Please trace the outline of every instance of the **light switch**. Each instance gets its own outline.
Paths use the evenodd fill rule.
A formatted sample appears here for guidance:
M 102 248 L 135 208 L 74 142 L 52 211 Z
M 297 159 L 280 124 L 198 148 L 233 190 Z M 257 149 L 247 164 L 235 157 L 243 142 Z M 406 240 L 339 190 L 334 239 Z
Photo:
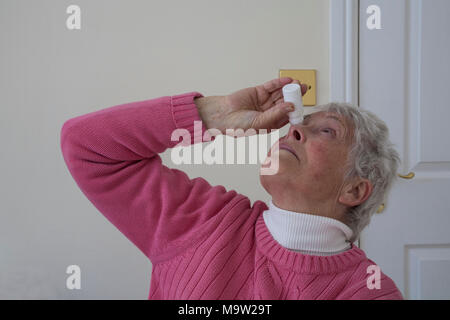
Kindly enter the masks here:
M 308 90 L 302 98 L 304 106 L 312 106 L 316 105 L 316 70 L 311 70 L 289 69 L 280 69 L 279 73 L 279 77 L 290 77 L 293 79 L 298 80 L 301 84 L 305 84 L 308 86 Z

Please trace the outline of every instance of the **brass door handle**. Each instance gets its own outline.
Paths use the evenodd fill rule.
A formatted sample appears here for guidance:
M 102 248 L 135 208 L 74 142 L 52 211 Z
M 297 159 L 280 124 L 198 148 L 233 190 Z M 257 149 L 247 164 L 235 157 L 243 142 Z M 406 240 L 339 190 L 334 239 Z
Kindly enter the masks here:
M 410 179 L 414 178 L 415 174 L 414 172 L 410 172 L 406 175 L 398 174 L 399 177 L 405 179 Z M 383 210 L 384 212 L 385 204 L 386 203 L 382 203 L 378 208 L 376 212 L 377 213 L 381 213 Z
M 399 177 L 405 179 L 410 179 L 414 178 L 415 174 L 414 172 L 410 172 L 406 175 L 398 174 Z
M 378 208 L 376 212 L 376 213 L 380 213 L 384 210 L 385 206 L 385 205 L 383 202 Z

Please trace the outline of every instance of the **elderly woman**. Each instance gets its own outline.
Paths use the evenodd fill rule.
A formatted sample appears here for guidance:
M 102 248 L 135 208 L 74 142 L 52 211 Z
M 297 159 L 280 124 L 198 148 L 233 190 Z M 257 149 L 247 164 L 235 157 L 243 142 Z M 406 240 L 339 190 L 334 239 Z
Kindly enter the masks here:
M 372 113 L 349 105 L 333 103 L 319 107 L 300 124 L 291 126 L 287 135 L 280 139 L 269 152 L 270 157 L 279 156 L 278 173 L 271 175 L 261 175 L 261 183 L 271 196 L 269 205 L 260 200 L 252 203 L 246 196 L 220 186 L 212 186 L 203 178 L 190 179 L 184 172 L 164 166 L 158 154 L 178 144 L 170 138 L 175 129 L 185 129 L 191 133 L 191 144 L 198 143 L 199 134 L 194 131 L 194 121 L 202 121 L 202 135 L 214 128 L 225 134 L 225 129 L 279 129 L 288 123 L 288 114 L 294 106 L 283 101 L 281 89 L 285 85 L 296 81 L 290 78 L 280 78 L 224 96 L 205 97 L 197 91 L 114 106 L 71 119 L 64 123 L 61 133 L 61 148 L 68 169 L 81 190 L 97 209 L 149 258 L 153 264 L 149 299 L 402 299 L 402 295 L 392 280 L 382 272 L 354 243 L 387 193 L 395 176 L 399 158 L 388 139 L 388 130 L 385 124 Z M 302 85 L 302 94 L 306 93 L 306 86 Z

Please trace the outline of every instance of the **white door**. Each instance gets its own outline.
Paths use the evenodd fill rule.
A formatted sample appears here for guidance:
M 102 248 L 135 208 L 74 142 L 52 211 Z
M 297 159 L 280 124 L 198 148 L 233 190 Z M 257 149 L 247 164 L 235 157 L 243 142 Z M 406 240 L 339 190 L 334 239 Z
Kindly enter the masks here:
M 450 125 L 450 0 L 360 0 L 359 5 L 359 105 L 375 112 L 385 121 L 390 129 L 391 137 L 401 155 L 402 163 L 399 173 L 405 175 L 413 172 L 415 176 L 411 179 L 399 178 L 386 202 L 383 213 L 374 215 L 370 225 L 362 234 L 360 245 L 366 252 L 396 283 L 407 299 L 450 299 Z M 370 15 L 366 11 L 371 4 L 380 7 L 381 29 L 368 30 L 367 20 Z

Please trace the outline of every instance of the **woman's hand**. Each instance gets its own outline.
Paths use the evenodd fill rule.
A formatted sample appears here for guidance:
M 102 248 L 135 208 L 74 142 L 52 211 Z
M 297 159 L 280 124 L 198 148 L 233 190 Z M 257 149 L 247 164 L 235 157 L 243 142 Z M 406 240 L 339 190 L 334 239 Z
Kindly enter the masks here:
M 226 96 L 214 96 L 198 98 L 194 100 L 198 108 L 199 114 L 208 129 L 212 128 L 219 129 L 224 134 L 226 134 L 226 129 L 241 129 L 246 130 L 252 128 L 256 130 L 263 129 L 272 130 L 281 128 L 289 122 L 288 112 L 294 111 L 294 105 L 288 102 L 284 102 L 282 91 L 283 86 L 290 83 L 296 83 L 300 85 L 298 81 L 288 77 L 274 79 L 258 86 L 243 89 Z M 307 86 L 303 84 L 301 86 L 302 96 L 307 92 Z

